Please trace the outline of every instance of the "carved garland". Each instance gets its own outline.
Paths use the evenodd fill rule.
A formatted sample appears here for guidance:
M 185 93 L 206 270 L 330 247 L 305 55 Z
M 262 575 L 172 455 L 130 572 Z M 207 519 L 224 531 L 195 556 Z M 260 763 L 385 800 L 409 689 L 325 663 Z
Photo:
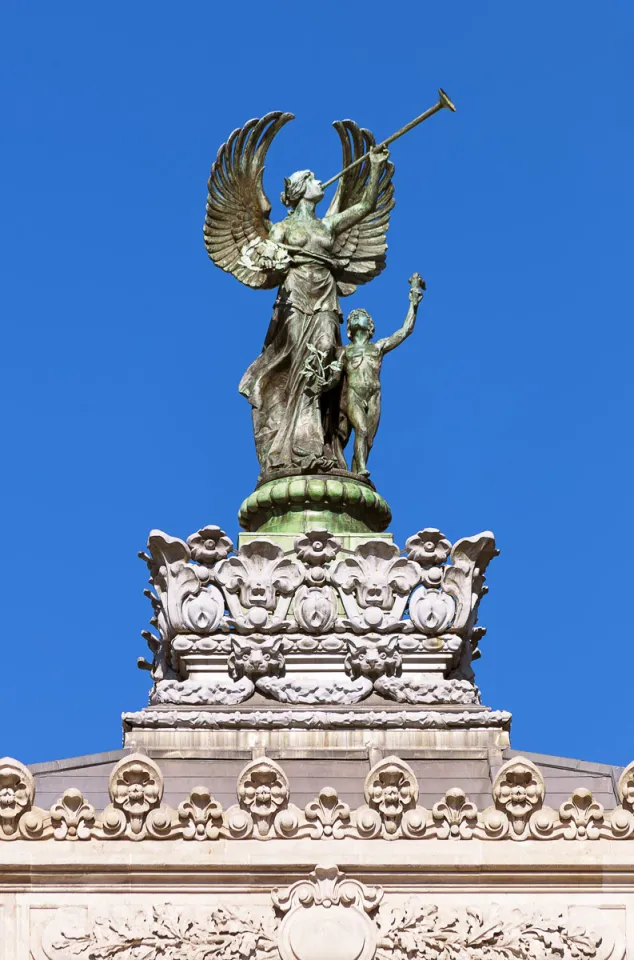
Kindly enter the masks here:
M 445 910 L 416 898 L 404 903 L 388 904 L 381 887 L 369 886 L 345 876 L 335 864 L 318 865 L 308 876 L 287 888 L 272 890 L 273 909 L 256 915 L 250 910 L 221 903 L 203 913 L 188 911 L 166 904 L 135 911 L 116 911 L 106 917 L 90 918 L 66 909 L 60 909 L 43 934 L 43 948 L 48 959 L 115 957 L 125 960 L 217 960 L 323 960 L 324 956 L 344 960 L 425 960 L 429 957 L 482 960 L 617 960 L 624 960 L 624 945 L 618 932 L 569 925 L 564 913 L 546 916 L 538 910 L 494 905 L 484 911 L 471 907 Z
M 335 788 L 326 787 L 302 809 L 291 803 L 289 780 L 281 766 L 266 756 L 246 764 L 237 781 L 237 803 L 225 811 L 204 786 L 197 786 L 175 810 L 162 803 L 163 779 L 159 766 L 147 756 L 135 753 L 116 763 L 109 780 L 110 804 L 98 814 L 78 790 L 71 788 L 47 811 L 35 806 L 35 779 L 24 765 L 9 758 L 0 759 L 0 840 L 29 839 L 85 841 L 92 839 L 162 840 L 275 839 L 295 838 L 324 839 L 369 839 L 510 840 L 514 841 L 559 839 L 571 840 L 634 839 L 634 762 L 625 769 L 618 783 L 619 806 L 607 813 L 586 788 L 577 788 L 557 811 L 545 804 L 545 782 L 538 768 L 527 758 L 517 757 L 507 762 L 499 771 L 492 786 L 493 804 L 480 812 L 460 788 L 453 788 L 429 810 L 418 804 L 418 782 L 410 766 L 398 757 L 384 758 L 369 771 L 364 784 L 365 804 L 354 811 L 340 799 Z

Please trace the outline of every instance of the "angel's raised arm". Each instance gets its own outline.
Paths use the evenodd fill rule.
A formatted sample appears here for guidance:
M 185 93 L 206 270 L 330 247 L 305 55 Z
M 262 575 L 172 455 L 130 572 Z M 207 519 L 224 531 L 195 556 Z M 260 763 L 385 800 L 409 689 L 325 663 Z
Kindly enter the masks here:
M 379 193 L 379 186 L 383 170 L 389 158 L 389 153 L 386 148 L 379 150 L 373 149 L 369 156 L 370 171 L 363 195 L 360 200 L 341 212 L 329 214 L 323 219 L 336 236 L 356 225 L 368 215 L 376 210 Z

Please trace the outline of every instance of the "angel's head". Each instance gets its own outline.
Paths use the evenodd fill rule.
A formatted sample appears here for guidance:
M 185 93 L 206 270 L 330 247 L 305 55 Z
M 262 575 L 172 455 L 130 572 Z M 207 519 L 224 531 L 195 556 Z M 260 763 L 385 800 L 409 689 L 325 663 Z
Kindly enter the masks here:
M 316 203 L 323 198 L 324 192 L 320 181 L 317 180 L 313 172 L 308 170 L 294 172 L 289 178 L 285 178 L 285 188 L 281 195 L 280 199 L 285 206 L 295 209 L 300 200 L 305 199 Z
M 351 311 L 347 319 L 347 331 L 348 339 L 352 342 L 355 338 L 355 334 L 358 332 L 361 338 L 368 341 L 373 337 L 375 330 L 374 322 L 370 314 L 365 310 L 361 308 L 356 308 Z

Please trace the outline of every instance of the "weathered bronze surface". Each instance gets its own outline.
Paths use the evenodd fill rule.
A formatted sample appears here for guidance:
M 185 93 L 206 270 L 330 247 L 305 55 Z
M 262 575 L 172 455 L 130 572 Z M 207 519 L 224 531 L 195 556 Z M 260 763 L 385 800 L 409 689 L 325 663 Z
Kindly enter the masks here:
M 340 430 L 344 447 L 348 440 L 351 430 L 355 431 L 354 451 L 351 472 L 368 477 L 367 458 L 373 444 L 380 418 L 381 400 L 380 373 L 384 355 L 399 346 L 413 331 L 418 308 L 426 285 L 417 272 L 410 279 L 410 306 L 402 327 L 389 337 L 372 342 L 375 327 L 371 315 L 363 309 L 352 310 L 347 319 L 347 328 L 350 344 L 341 349 L 337 362 L 331 366 L 341 371 L 342 379 Z
M 287 475 L 332 474 L 348 470 L 343 451 L 353 428 L 355 433 L 352 473 L 367 478 L 367 459 L 378 425 L 380 409 L 379 374 L 383 355 L 403 341 L 411 332 L 424 286 L 417 275 L 412 280 L 410 311 L 402 328 L 390 337 L 371 343 L 371 321 L 366 311 L 351 311 L 348 327 L 352 343 L 343 348 L 340 329 L 343 317 L 339 301 L 385 269 L 386 234 L 394 201 L 393 167 L 385 146 L 443 107 L 455 108 L 441 90 L 439 103 L 376 147 L 373 135 L 350 120 L 334 122 L 342 144 L 343 167 L 335 195 L 323 219 L 316 216 L 316 207 L 324 195 L 324 187 L 311 170 L 298 171 L 286 179 L 281 199 L 290 210 L 283 222 L 271 223 L 271 206 L 265 194 L 262 181 L 266 153 L 275 136 L 293 115 L 274 111 L 235 130 L 220 149 L 211 170 L 204 234 L 206 248 L 213 262 L 253 289 L 279 289 L 262 352 L 243 375 L 239 389 L 251 402 L 256 449 L 264 481 Z

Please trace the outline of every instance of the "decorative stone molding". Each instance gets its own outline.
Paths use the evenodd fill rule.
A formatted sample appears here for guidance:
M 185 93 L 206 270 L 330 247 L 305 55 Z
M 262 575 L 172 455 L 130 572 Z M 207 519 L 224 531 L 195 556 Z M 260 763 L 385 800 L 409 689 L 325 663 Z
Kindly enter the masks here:
M 594 800 L 592 792 L 585 788 L 576 788 L 573 792 L 571 798 L 562 804 L 559 811 L 559 818 L 564 825 L 563 834 L 564 838 L 569 840 L 578 839 L 599 839 L 604 819 L 604 810 L 602 805 Z
M 296 834 L 299 823 L 300 810 L 289 804 L 290 791 L 288 778 L 279 764 L 267 757 L 248 763 L 240 774 L 237 781 L 238 806 L 230 808 L 226 813 L 225 822 L 230 836 L 241 838 L 269 839 L 275 836 L 288 837 Z
M 494 806 L 486 809 L 482 815 L 484 835 L 493 838 L 500 838 L 508 836 L 512 839 L 525 839 L 530 835 L 530 819 L 542 809 L 545 793 L 544 779 L 535 764 L 523 757 L 516 757 L 504 764 L 499 771 L 494 781 L 492 790 Z
M 188 798 L 179 804 L 177 812 L 181 828 L 181 836 L 186 840 L 217 840 L 221 835 L 223 823 L 223 812 L 222 807 L 210 794 L 209 790 L 203 786 L 197 786 L 191 792 Z
M 116 764 L 110 776 L 109 785 L 110 804 L 106 807 L 94 831 L 96 837 L 105 839 L 125 837 L 132 840 L 141 840 L 147 837 L 157 839 L 168 836 L 171 828 L 171 810 L 161 806 L 163 791 L 163 778 L 159 767 L 153 760 L 140 754 L 134 754 L 124 758 Z
M 50 814 L 53 831 L 53 835 L 56 840 L 90 840 L 95 822 L 95 810 L 93 806 L 86 802 L 81 791 L 73 788 L 66 789 L 61 798 L 51 807 Z
M 46 812 L 34 806 L 35 786 L 33 777 L 29 770 L 18 761 L 5 757 L 0 760 L 0 840 L 14 840 L 19 838 L 32 839 L 44 838 L 46 834 Z
M 346 803 L 340 802 L 337 790 L 331 787 L 325 787 L 320 790 L 319 797 L 308 803 L 305 808 L 304 813 L 305 818 L 311 828 L 311 835 L 313 839 L 329 838 L 342 839 L 347 836 L 355 836 L 356 832 L 352 824 L 350 807 Z
M 404 901 L 387 896 L 382 887 L 366 885 L 345 875 L 335 864 L 318 864 L 306 878 L 271 893 L 272 907 L 255 911 L 229 903 L 216 903 L 204 910 L 158 903 L 151 907 L 116 908 L 106 915 L 64 907 L 55 911 L 40 939 L 47 960 L 75 958 L 114 958 L 124 960 L 182 960 L 186 957 L 202 960 L 324 960 L 426 960 L 431 957 L 467 960 L 625 960 L 623 936 L 599 922 L 594 930 L 598 912 L 586 910 L 583 925 L 569 921 L 566 910 L 547 915 L 534 905 L 494 904 L 484 910 L 468 906 L 446 909 L 417 897 Z
M 360 808 L 355 815 L 355 822 L 359 835 L 363 838 L 375 837 L 379 835 L 386 839 L 422 836 L 425 831 L 427 823 L 427 811 L 417 806 L 419 789 L 417 779 L 408 764 L 396 757 L 392 756 L 379 761 L 367 775 L 364 786 L 364 794 L 367 806 Z
M 453 547 L 440 531 L 429 528 L 408 539 L 405 556 L 389 539 L 365 539 L 349 550 L 327 530 L 316 529 L 296 538 L 292 549 L 286 550 L 273 538 L 260 537 L 242 544 L 234 556 L 232 542 L 220 528 L 207 525 L 184 541 L 153 530 L 142 558 L 149 568 L 152 590 L 146 592 L 153 606 L 152 626 L 159 632 L 142 631 L 154 659 L 138 663 L 151 672 L 155 685 L 150 698 L 152 703 L 223 705 L 242 703 L 258 689 L 264 696 L 290 703 L 323 704 L 353 703 L 374 692 L 380 697 L 408 703 L 478 703 L 471 665 L 484 629 L 476 627 L 478 602 L 486 590 L 483 572 L 496 549 L 490 532 L 458 541 Z M 273 657 L 264 651 L 271 638 L 280 640 Z M 288 683 L 284 670 L 297 673 L 296 661 L 302 663 L 302 672 Z M 349 680 L 369 680 L 350 689 Z
M 8 758 L 0 762 L 0 810 L 4 811 L 0 840 L 168 840 L 203 841 L 256 839 L 265 841 L 293 839 L 404 839 L 466 841 L 475 840 L 493 841 L 556 840 L 582 841 L 619 840 L 634 838 L 634 813 L 622 804 L 607 813 L 586 788 L 577 787 L 557 811 L 544 804 L 545 790 L 542 774 L 532 762 L 519 756 L 502 766 L 492 786 L 493 804 L 480 813 L 460 787 L 453 787 L 428 810 L 418 805 L 419 786 L 410 765 L 395 755 L 382 759 L 371 768 L 364 782 L 364 804 L 353 811 L 332 786 L 325 786 L 302 810 L 290 802 L 291 786 L 282 766 L 266 756 L 247 763 L 236 782 L 237 803 L 224 810 L 204 785 L 198 786 L 174 809 L 162 803 L 163 779 L 157 763 L 146 756 L 134 753 L 115 764 L 109 782 L 110 804 L 98 814 L 78 790 L 69 787 L 48 812 L 34 806 L 34 781 L 28 769 Z M 629 767 L 619 795 L 628 804 Z
M 429 730 L 492 728 L 508 730 L 512 715 L 505 711 L 484 711 L 455 713 L 425 710 L 391 711 L 377 709 L 366 713 L 292 710 L 278 711 L 260 710 L 225 713 L 209 711 L 194 712 L 168 711 L 163 712 L 148 710 L 124 713 L 121 718 L 126 729 L 170 729 L 176 726 L 183 729 L 277 729 L 291 727 L 301 729 L 344 729 L 350 727 L 389 729 L 404 727 Z
M 277 932 L 277 947 L 281 960 L 322 960 L 326 956 L 335 960 L 371 960 L 375 955 L 377 943 L 377 928 L 369 915 L 375 911 L 383 896 L 382 888 L 368 886 L 345 876 L 336 865 L 317 865 L 307 879 L 296 882 L 290 888 L 274 890 L 272 894 L 273 903 L 284 917 Z
M 478 821 L 478 813 L 476 805 L 470 801 L 462 789 L 456 787 L 449 790 L 443 799 L 432 806 L 433 827 L 437 839 L 468 840 L 474 836 Z

